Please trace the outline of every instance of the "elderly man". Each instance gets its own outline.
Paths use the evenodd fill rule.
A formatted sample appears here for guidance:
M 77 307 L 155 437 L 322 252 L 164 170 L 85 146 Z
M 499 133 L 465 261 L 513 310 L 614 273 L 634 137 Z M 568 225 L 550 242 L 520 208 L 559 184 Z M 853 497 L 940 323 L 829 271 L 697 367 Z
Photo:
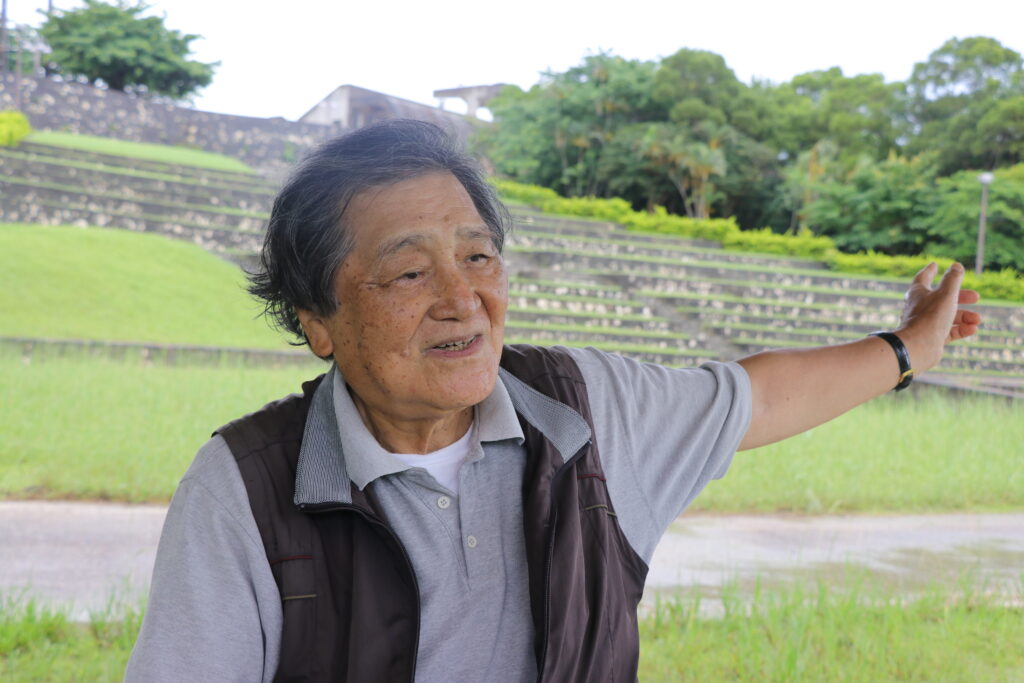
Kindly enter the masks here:
M 945 342 L 975 333 L 981 318 L 956 306 L 978 300 L 976 293 L 959 290 L 963 269 L 955 265 L 933 290 L 934 264 L 914 278 L 900 329 L 839 346 L 760 353 L 741 360 L 678 371 L 592 350 L 503 345 L 508 280 L 501 254 L 508 216 L 473 163 L 435 126 L 398 120 L 351 133 L 316 150 L 300 165 L 275 201 L 253 290 L 280 324 L 332 365 L 329 371 L 293 395 L 222 427 L 198 454 L 175 494 L 160 542 L 149 607 L 127 674 L 128 680 L 506 681 L 634 681 L 639 651 L 636 614 L 650 557 L 661 534 L 710 479 L 723 476 L 735 450 L 760 446 L 806 430 L 898 385 L 939 361 Z

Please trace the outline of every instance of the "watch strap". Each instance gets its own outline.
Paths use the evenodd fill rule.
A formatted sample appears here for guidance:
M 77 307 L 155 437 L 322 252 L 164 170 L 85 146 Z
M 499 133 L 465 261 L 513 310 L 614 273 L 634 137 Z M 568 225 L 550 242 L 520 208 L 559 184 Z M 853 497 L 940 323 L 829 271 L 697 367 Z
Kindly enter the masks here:
M 908 350 L 900 338 L 895 333 L 884 331 L 878 331 L 870 334 L 869 336 L 875 336 L 884 340 L 892 347 L 898 360 L 900 376 L 898 382 L 894 388 L 896 392 L 904 389 L 911 384 L 914 374 L 911 364 Z

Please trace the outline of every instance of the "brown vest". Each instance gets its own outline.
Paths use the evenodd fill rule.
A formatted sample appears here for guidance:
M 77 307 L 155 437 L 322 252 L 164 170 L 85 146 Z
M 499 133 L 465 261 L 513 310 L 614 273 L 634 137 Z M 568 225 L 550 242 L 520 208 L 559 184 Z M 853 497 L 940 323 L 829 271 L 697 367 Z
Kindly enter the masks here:
M 321 378 L 303 384 L 303 393 L 277 401 L 218 430 L 237 460 L 283 603 L 283 627 L 277 681 L 413 681 L 419 640 L 419 594 L 414 571 L 401 542 L 386 523 L 370 484 L 364 492 L 351 485 L 351 503 L 296 506 L 293 502 L 297 462 L 310 403 Z M 594 438 L 566 461 L 543 434 L 520 416 L 528 457 L 523 480 L 524 523 L 531 607 L 536 634 L 534 646 L 541 682 L 635 681 L 639 654 L 636 610 L 648 569 L 629 544 L 617 523 Z M 527 346 L 505 346 L 501 366 L 534 389 L 576 410 L 593 429 L 586 387 L 576 363 L 563 351 Z

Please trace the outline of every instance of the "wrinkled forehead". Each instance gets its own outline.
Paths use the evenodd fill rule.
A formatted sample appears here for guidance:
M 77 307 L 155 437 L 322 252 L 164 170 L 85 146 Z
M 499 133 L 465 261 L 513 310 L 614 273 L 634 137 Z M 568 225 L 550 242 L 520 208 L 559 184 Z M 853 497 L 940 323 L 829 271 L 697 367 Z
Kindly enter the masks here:
M 432 239 L 477 239 L 482 237 L 494 241 L 493 232 L 480 215 L 470 195 L 455 176 L 447 172 L 434 172 L 361 191 L 352 198 L 345 210 L 343 222 L 355 249 L 362 257 L 375 259 L 409 246 L 423 243 Z

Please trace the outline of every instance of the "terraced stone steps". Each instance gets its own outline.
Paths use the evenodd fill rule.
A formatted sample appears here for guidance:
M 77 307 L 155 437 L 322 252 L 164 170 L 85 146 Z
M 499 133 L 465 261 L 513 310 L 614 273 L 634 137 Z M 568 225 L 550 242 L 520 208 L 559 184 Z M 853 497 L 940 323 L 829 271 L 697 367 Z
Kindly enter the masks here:
M 712 242 L 630 232 L 612 223 L 546 215 L 514 207 L 515 228 L 509 237 L 506 258 L 511 274 L 507 340 L 547 344 L 592 345 L 667 365 L 693 365 L 705 360 L 734 358 L 760 348 L 835 343 L 898 324 L 906 280 L 839 275 L 810 260 L 725 251 Z M 2 220 L 103 226 L 158 232 L 191 241 L 243 263 L 250 263 L 259 246 L 275 186 L 258 176 L 163 164 L 27 143 L 14 150 L 0 150 L 0 189 L 3 194 Z M 988 382 L 987 386 L 1024 387 L 1024 307 L 985 306 L 986 328 L 979 338 L 950 352 L 942 368 L 950 382 Z

